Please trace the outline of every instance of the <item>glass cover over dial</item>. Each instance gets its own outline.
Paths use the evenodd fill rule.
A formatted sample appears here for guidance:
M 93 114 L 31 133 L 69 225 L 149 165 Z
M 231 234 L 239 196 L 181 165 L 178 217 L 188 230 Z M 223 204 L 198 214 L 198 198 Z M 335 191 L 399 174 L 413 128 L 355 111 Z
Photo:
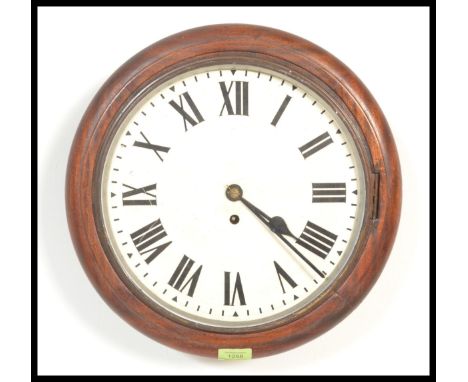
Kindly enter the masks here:
M 201 68 L 179 75 L 152 90 L 134 105 L 119 125 L 106 154 L 101 181 L 101 211 L 111 255 L 127 280 L 153 304 L 184 320 L 221 330 L 228 328 L 245 329 L 273 323 L 301 310 L 320 296 L 341 272 L 353 253 L 362 225 L 366 192 L 363 168 L 355 143 L 338 112 L 311 89 L 284 74 L 244 64 Z

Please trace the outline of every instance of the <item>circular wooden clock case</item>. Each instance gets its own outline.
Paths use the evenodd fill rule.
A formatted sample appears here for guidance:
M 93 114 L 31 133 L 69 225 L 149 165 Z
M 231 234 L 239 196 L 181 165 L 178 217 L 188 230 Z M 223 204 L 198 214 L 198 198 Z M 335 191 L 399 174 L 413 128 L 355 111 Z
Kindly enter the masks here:
M 351 70 L 325 50 L 299 37 L 274 29 L 248 25 L 215 25 L 188 30 L 162 40 L 141 51 L 120 67 L 107 81 L 93 99 L 81 121 L 70 153 L 66 185 L 66 205 L 70 232 L 81 263 L 94 286 L 106 302 L 128 323 L 151 338 L 174 348 L 199 355 L 218 357 L 220 349 L 250 349 L 254 358 L 269 355 L 295 347 L 318 336 L 334 326 L 356 307 L 376 281 L 389 255 L 398 228 L 401 200 L 401 178 L 397 152 L 389 127 L 381 110 L 371 94 Z M 271 259 L 271 267 L 260 272 L 272 275 L 279 300 L 263 304 L 248 304 L 249 298 L 257 292 L 245 274 L 227 269 L 213 276 L 213 298 L 225 299 L 217 306 L 211 307 L 196 300 L 195 281 L 205 282 L 209 274 L 208 265 L 199 268 L 191 253 L 164 253 L 167 243 L 156 248 L 157 260 L 143 265 L 156 274 L 166 261 L 174 261 L 166 276 L 159 277 L 155 298 L 144 284 L 149 281 L 144 274 L 137 283 L 128 268 L 148 254 L 141 244 L 145 236 L 158 240 L 149 230 L 161 233 L 163 220 L 154 215 L 153 225 L 122 233 L 133 259 L 120 260 L 116 253 L 125 251 L 113 242 L 108 216 L 114 216 L 110 206 L 115 199 L 119 209 L 136 214 L 156 208 L 156 196 L 160 196 L 163 209 L 164 186 L 111 184 L 113 162 L 108 158 L 122 150 L 136 150 L 155 166 L 169 166 L 181 152 L 153 141 L 148 130 L 140 131 L 135 109 L 145 118 L 147 110 L 163 110 L 179 120 L 176 126 L 165 127 L 195 138 L 204 131 L 215 131 L 223 141 L 223 123 L 248 121 L 258 108 L 271 109 L 265 116 L 264 126 L 257 128 L 267 134 L 287 134 L 296 127 L 287 125 L 287 112 L 291 119 L 295 104 L 307 105 L 320 118 L 327 118 L 326 134 L 311 127 L 309 138 L 293 148 L 284 150 L 298 166 L 313 166 L 325 157 L 327 151 L 340 150 L 358 164 L 358 172 L 360 185 L 353 188 L 353 179 L 335 179 L 335 184 L 324 178 L 308 183 L 309 203 L 320 212 L 354 205 L 360 222 L 353 222 L 352 245 L 346 244 L 345 235 L 336 235 L 320 225 L 320 217 L 305 218 L 304 233 L 286 211 L 271 211 L 267 199 L 251 198 L 255 190 L 226 176 L 222 207 L 244 209 L 237 215 L 225 216 L 220 230 L 241 230 L 243 224 L 258 224 L 259 236 L 271 236 L 277 247 L 286 252 L 284 260 Z M 204 101 L 191 94 L 190 86 L 211 86 L 215 99 L 212 113 L 195 105 Z M 312 293 L 298 280 L 300 272 L 289 273 L 296 266 L 306 268 L 313 288 L 312 280 L 323 285 Z M 254 89 L 263 87 L 281 95 L 283 102 L 262 104 Z M 242 156 L 242 149 L 229 151 L 232 161 Z M 167 177 L 167 182 L 174 182 L 184 175 L 180 172 Z M 216 236 L 218 227 L 211 225 L 205 235 Z M 256 131 L 256 126 L 246 125 L 241 135 Z M 282 182 L 281 162 L 276 169 L 278 185 Z M 265 208 L 266 214 L 283 216 L 262 218 L 258 212 Z M 244 260 L 265 254 L 239 254 Z M 287 260 L 297 262 L 287 270 L 282 264 Z M 229 125 L 224 131 L 238 131 L 236 126 Z M 192 153 L 194 164 L 198 160 L 195 149 Z M 184 226 L 190 238 L 191 225 Z M 113 194 L 102 196 L 109 187 Z M 347 253 L 340 258 L 342 245 Z M 258 161 L 263 154 L 259 147 Z

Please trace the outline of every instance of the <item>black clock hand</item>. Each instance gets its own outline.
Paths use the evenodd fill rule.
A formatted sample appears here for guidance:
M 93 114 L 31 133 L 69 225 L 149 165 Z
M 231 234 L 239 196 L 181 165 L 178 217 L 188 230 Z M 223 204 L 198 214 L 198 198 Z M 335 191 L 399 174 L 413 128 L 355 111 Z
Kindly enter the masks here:
M 290 231 L 286 223 L 282 217 L 276 216 L 272 218 L 256 207 L 244 198 L 242 196 L 239 200 L 245 205 L 265 224 L 276 234 L 285 235 L 289 236 L 297 240 L 297 239 Z
M 281 234 L 277 234 L 277 235 L 292 251 L 296 254 L 320 276 L 321 278 L 325 278 L 325 275 L 313 264 L 295 247 L 282 235 Z
M 291 236 L 297 240 L 293 234 L 290 231 L 286 223 L 282 217 L 276 216 L 271 218 L 244 198 L 242 196 L 239 200 L 248 208 L 274 233 L 297 255 L 308 265 L 317 273 L 323 278 L 326 276 L 313 264 L 296 248 L 284 237 L 284 235 Z
M 313 264 L 296 248 L 283 236 L 286 235 L 298 240 L 293 234 L 292 234 L 283 218 L 278 216 L 271 218 L 266 214 L 243 197 L 243 192 L 240 186 L 236 185 L 231 185 L 226 190 L 226 195 L 230 201 L 240 201 L 256 216 L 297 255 L 318 274 L 323 278 L 326 276 Z
M 245 199 L 242 195 L 243 192 L 240 186 L 236 185 L 230 185 L 226 190 L 226 195 L 230 201 L 237 201 L 239 200 L 245 205 L 266 225 L 276 234 L 286 235 L 291 237 L 297 240 L 297 239 L 290 231 L 286 223 L 282 217 L 276 216 L 271 218 L 265 213 Z

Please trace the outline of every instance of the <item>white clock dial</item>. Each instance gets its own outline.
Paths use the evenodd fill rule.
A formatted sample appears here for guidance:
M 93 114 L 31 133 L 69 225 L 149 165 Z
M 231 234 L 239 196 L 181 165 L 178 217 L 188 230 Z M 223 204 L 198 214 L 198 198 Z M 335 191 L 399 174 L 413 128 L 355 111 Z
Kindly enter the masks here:
M 106 232 L 113 255 L 128 279 L 154 303 L 181 318 L 217 328 L 246 328 L 279 320 L 311 303 L 337 276 L 350 258 L 362 225 L 366 192 L 362 164 L 351 135 L 334 109 L 310 89 L 285 75 L 252 66 L 231 65 L 197 69 L 179 76 L 153 90 L 135 104 L 118 128 L 109 149 L 102 176 L 101 201 Z M 241 186 L 243 198 L 238 201 L 237 186 Z

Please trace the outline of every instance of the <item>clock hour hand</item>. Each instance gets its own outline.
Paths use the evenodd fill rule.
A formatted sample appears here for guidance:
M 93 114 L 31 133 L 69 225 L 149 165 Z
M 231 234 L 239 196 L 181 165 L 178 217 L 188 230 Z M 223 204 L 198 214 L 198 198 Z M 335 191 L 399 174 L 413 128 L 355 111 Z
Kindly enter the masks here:
M 243 197 L 243 192 L 241 187 L 235 184 L 227 187 L 226 191 L 226 195 L 229 200 L 234 201 L 240 201 L 249 209 L 266 225 L 276 234 L 286 235 L 291 237 L 297 240 L 297 239 L 290 231 L 285 221 L 282 217 L 278 216 L 270 217 Z
M 237 185 L 229 185 L 226 190 L 226 195 L 229 200 L 234 201 L 240 201 L 260 220 L 297 255 L 318 274 L 323 278 L 326 276 L 313 264 L 294 246 L 283 236 L 289 236 L 297 240 L 297 239 L 290 231 L 284 219 L 278 216 L 271 218 L 266 214 L 243 197 L 243 192 L 241 187 Z
M 242 196 L 239 200 L 248 208 L 265 224 L 269 227 L 272 232 L 279 235 L 286 235 L 291 237 L 297 240 L 295 236 L 291 233 L 285 221 L 282 217 L 276 216 L 271 218 L 266 214 L 248 201 L 244 198 Z

